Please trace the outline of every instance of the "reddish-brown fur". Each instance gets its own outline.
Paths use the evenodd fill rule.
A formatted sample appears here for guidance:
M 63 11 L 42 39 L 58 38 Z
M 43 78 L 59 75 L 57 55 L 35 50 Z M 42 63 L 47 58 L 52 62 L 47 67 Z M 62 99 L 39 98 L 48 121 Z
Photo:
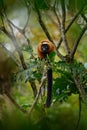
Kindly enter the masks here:
M 51 42 L 47 40 L 45 40 L 41 41 L 38 45 L 37 49 L 38 57 L 41 59 L 45 58 L 44 57 L 43 50 L 42 52 L 41 46 L 44 44 L 48 44 L 49 46 L 48 54 L 51 52 L 55 51 L 55 47 Z

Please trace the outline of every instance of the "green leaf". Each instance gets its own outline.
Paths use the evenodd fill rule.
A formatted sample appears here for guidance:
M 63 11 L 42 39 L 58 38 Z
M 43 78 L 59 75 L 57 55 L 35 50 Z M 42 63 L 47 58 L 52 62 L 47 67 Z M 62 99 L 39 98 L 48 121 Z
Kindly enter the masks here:
M 36 0 L 37 7 L 38 9 L 42 9 L 46 10 L 49 9 L 47 2 L 48 4 L 48 0 Z
M 82 10 L 80 9 L 84 8 L 84 11 L 87 11 L 87 0 L 69 0 L 69 3 L 68 8 L 70 12 L 71 10 L 71 13 L 74 13 L 78 10 Z
M 49 56 L 48 54 L 48 59 L 51 61 L 53 61 L 56 54 L 55 52 L 50 52 Z

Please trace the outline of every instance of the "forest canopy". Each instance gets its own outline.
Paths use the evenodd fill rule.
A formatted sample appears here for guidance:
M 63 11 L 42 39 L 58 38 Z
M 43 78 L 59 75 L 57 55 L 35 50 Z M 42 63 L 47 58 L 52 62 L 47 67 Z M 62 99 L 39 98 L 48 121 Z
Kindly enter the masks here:
M 54 130 L 58 129 L 61 130 L 66 128 L 68 130 L 82 130 L 82 128 L 87 129 L 86 121 L 87 115 L 87 80 L 87 45 L 86 41 L 87 37 L 87 0 L 24 0 L 19 1 L 17 0 L 0 0 L 0 129 L 9 130 L 19 129 L 23 130 L 27 129 L 42 130 Z M 37 47 L 39 43 L 43 41 L 43 40 L 47 41 L 53 45 L 56 51 L 47 55 L 47 59 L 43 58 L 42 60 L 38 58 Z M 47 96 L 48 91 L 47 86 L 47 74 L 49 67 L 52 69 L 52 95 L 51 104 L 49 108 L 45 107 Z

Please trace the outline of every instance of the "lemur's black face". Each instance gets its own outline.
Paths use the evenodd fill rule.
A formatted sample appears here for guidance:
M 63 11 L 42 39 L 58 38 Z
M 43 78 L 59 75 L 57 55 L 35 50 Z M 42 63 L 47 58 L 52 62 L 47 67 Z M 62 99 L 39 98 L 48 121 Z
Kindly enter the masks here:
M 45 44 L 42 44 L 41 49 L 42 49 L 42 53 L 45 54 L 47 54 L 49 49 L 49 47 L 47 43 L 43 43 Z

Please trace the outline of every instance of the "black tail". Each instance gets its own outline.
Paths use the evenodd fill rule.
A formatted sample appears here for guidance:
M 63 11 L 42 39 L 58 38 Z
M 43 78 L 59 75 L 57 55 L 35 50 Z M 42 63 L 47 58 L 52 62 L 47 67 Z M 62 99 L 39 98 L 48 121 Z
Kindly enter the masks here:
M 52 98 L 52 69 L 50 67 L 47 71 L 47 84 L 48 82 L 47 89 L 47 94 L 46 105 L 45 103 L 46 107 L 50 107 Z

